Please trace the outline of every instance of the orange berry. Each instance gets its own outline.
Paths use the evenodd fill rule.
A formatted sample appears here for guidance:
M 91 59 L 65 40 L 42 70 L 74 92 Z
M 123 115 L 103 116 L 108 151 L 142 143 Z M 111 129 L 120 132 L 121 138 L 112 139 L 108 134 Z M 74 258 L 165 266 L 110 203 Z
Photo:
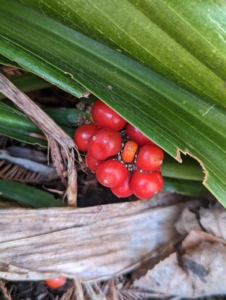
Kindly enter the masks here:
M 125 144 L 124 148 L 122 152 L 122 160 L 126 163 L 131 163 L 133 161 L 138 148 L 138 144 L 136 142 L 132 141 L 127 141 Z
M 65 284 L 66 280 L 67 279 L 63 276 L 59 277 L 61 278 L 54 278 L 46 280 L 45 281 L 46 285 L 51 288 L 54 289 L 55 289 L 59 288 Z

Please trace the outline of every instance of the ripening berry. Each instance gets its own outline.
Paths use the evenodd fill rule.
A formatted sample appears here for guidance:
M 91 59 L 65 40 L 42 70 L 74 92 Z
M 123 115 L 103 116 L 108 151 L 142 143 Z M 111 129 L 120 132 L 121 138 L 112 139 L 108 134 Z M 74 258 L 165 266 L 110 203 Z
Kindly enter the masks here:
M 160 173 L 155 171 L 151 173 L 145 173 L 137 170 L 132 174 L 131 181 L 131 188 L 136 197 L 143 200 L 147 199 L 151 197 L 157 193 L 163 188 L 163 183 L 164 185 L 163 179 Z
M 113 110 L 103 102 L 101 100 L 97 100 L 94 104 L 92 108 L 91 114 L 95 124 L 101 128 L 105 128 L 106 127 L 111 128 L 117 131 L 119 131 L 126 125 L 126 121 L 119 115 Z
M 83 151 L 87 151 L 87 145 L 90 138 L 97 132 L 98 128 L 96 125 L 90 124 L 84 124 L 77 128 L 74 134 L 74 139 L 75 143 L 77 146 L 79 150 Z
M 164 157 L 164 153 L 162 149 L 156 145 L 154 144 L 147 144 L 143 146 L 142 146 L 139 151 L 137 157 L 135 165 L 140 169 L 146 171 L 151 171 L 158 170 L 159 168 L 162 164 Z
M 149 143 L 153 143 L 152 141 L 143 134 L 136 128 L 130 124 L 128 123 L 126 127 L 126 134 L 129 138 L 135 142 L 140 146 L 142 146 Z
M 55 278 L 46 280 L 45 283 L 47 286 L 53 289 L 56 289 L 61 287 L 65 284 L 66 280 L 67 279 L 63 276 L 59 277 L 61 278 Z
M 105 159 L 110 157 L 116 155 L 120 149 L 121 148 L 122 138 L 118 132 L 112 129 L 108 128 L 103 128 L 99 130 L 90 138 L 90 139 L 88 143 L 87 150 L 91 156 L 97 160 L 105 160 Z
M 97 160 L 90 155 L 89 152 L 87 152 L 85 158 L 86 164 L 90 170 L 94 173 L 95 173 L 97 168 L 102 162 L 103 161 Z
M 107 187 L 108 187 L 112 188 L 117 186 L 124 182 L 129 174 L 129 173 L 125 166 L 120 162 L 119 161 L 110 159 L 101 163 L 97 168 L 96 173 L 96 175 L 98 182 Z
M 129 163 L 133 162 L 134 158 L 138 148 L 138 144 L 133 141 L 127 141 L 125 144 L 125 145 L 122 152 L 122 159 L 125 163 Z
M 113 193 L 115 195 L 120 198 L 125 198 L 131 196 L 133 193 L 131 189 L 130 182 L 131 178 L 129 174 L 128 175 L 128 176 L 124 182 L 119 185 L 115 187 L 111 188 L 111 190 Z

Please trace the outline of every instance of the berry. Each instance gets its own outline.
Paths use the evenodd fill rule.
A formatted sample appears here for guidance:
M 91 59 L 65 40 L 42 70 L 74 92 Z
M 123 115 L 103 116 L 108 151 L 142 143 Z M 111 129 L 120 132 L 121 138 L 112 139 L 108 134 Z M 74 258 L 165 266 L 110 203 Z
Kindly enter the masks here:
M 126 125 L 126 121 L 119 115 L 113 110 L 100 100 L 97 100 L 94 104 L 92 108 L 91 114 L 95 124 L 101 128 L 105 128 L 106 127 L 111 128 L 117 131 L 119 131 Z
M 146 173 L 135 170 L 131 178 L 131 188 L 136 197 L 137 197 L 144 200 L 149 198 L 160 191 L 163 187 L 163 179 L 160 173 L 155 171 L 151 173 Z
M 133 162 L 136 152 L 138 148 L 138 144 L 133 141 L 127 141 L 125 144 L 125 145 L 122 152 L 122 159 L 125 163 L 129 163 Z
M 45 281 L 45 284 L 49 287 L 53 289 L 55 289 L 59 288 L 65 284 L 66 280 L 66 278 L 62 276 L 59 278 L 49 279 Z
M 137 158 L 135 165 L 140 169 L 146 171 L 151 171 L 158 170 L 162 163 L 164 158 L 164 153 L 162 149 L 156 145 L 154 144 L 148 144 L 141 147 L 138 153 Z
M 142 146 L 149 143 L 154 143 L 151 140 L 144 135 L 136 128 L 130 124 L 128 123 L 126 127 L 126 134 L 129 138 L 135 142 L 140 146 Z
M 86 162 L 86 164 L 90 170 L 94 173 L 95 173 L 97 168 L 102 162 L 103 161 L 97 160 L 90 155 L 88 151 L 85 158 Z
M 125 166 L 120 162 L 119 161 L 110 159 L 110 160 L 105 161 L 98 166 L 96 171 L 96 175 L 98 182 L 105 186 L 112 188 L 117 186 L 121 184 L 125 181 L 129 174 L 128 171 Z
M 88 142 L 87 150 L 91 156 L 97 160 L 104 160 L 108 158 L 117 154 L 121 147 L 122 139 L 119 133 L 116 131 L 112 129 L 108 128 L 104 128 L 97 131 Z
M 111 190 L 113 193 L 115 195 L 120 198 L 125 198 L 131 196 L 133 193 L 130 186 L 130 174 L 126 179 L 124 182 L 119 185 L 115 187 L 111 188 Z
M 84 124 L 77 128 L 77 129 L 74 134 L 74 139 L 75 143 L 77 146 L 79 150 L 83 151 L 87 151 L 87 145 L 90 138 L 97 132 L 98 128 L 96 125 L 90 124 Z

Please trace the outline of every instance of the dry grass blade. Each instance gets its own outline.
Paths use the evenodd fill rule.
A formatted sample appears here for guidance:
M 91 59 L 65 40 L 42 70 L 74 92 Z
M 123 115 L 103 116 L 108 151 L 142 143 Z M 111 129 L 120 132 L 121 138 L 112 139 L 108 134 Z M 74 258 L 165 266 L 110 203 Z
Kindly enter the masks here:
M 72 205 L 76 205 L 77 199 L 77 195 L 76 182 L 71 183 L 72 180 L 77 179 L 74 175 L 76 172 L 74 161 L 74 148 L 77 152 L 81 164 L 82 160 L 76 147 L 73 140 L 38 106 L 28 97 L 23 93 L 4 76 L 5 75 L 0 74 L 0 92 L 13 101 L 29 118 L 32 121 L 42 130 L 48 140 L 50 147 L 53 161 L 59 175 L 61 176 L 62 180 L 65 184 L 67 183 L 65 178 L 71 176 L 70 180 L 70 185 L 67 186 L 67 190 L 68 202 Z M 62 156 L 62 150 L 66 153 L 66 157 Z M 72 192 L 71 190 L 72 186 L 73 188 Z
M 3 300 L 13 300 L 9 292 L 5 286 L 5 284 L 1 279 L 0 281 L 0 299 Z
M 107 299 L 101 290 L 98 287 L 97 293 L 94 289 L 91 285 L 92 284 L 86 283 L 84 283 L 84 287 L 88 296 L 90 300 L 107 300 Z M 114 298 L 113 300 L 115 300 Z
M 76 291 L 75 287 L 71 287 L 61 298 L 57 297 L 53 300 L 75 300 L 76 298 Z
M 114 280 L 111 280 L 110 284 L 111 298 L 113 300 L 119 300 L 117 293 L 117 290 L 115 285 Z

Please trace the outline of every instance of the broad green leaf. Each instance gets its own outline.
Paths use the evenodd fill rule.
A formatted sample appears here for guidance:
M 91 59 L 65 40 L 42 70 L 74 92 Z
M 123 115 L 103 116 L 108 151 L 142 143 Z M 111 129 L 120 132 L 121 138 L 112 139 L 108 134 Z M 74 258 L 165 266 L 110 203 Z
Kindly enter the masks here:
M 9 181 L 0 179 L 0 200 L 10 200 L 18 202 L 27 205 L 37 208 L 48 207 L 61 207 L 66 205 L 62 202 L 62 200 L 57 199 L 59 200 L 54 199 L 54 196 L 47 192 L 29 186 L 24 184 Z
M 216 23 L 220 22 L 223 12 L 215 13 L 215 19 L 209 18 L 207 23 L 203 23 L 206 18 L 201 11 L 202 6 L 205 6 L 203 11 L 217 7 L 217 1 L 213 2 L 207 1 L 206 7 L 203 0 L 199 1 L 195 6 L 200 14 L 200 21 L 204 28 L 210 26 L 212 35 L 203 37 L 202 30 L 190 25 L 186 11 L 186 7 L 192 7 L 194 0 L 181 5 L 182 12 L 184 6 L 186 18 L 181 16 L 175 9 L 168 7 L 170 13 L 175 13 L 175 21 L 178 27 L 188 25 L 184 38 L 189 37 L 188 32 L 191 33 L 191 44 L 202 45 L 206 41 L 203 57 L 199 60 L 202 50 L 192 46 L 190 50 L 177 42 L 179 35 L 174 38 L 176 27 L 172 23 L 171 19 L 161 28 L 142 12 L 142 2 L 137 1 L 135 5 L 125 0 L 120 1 L 104 2 L 100 0 L 93 2 L 78 0 L 73 2 L 52 0 L 47 2 L 27 0 L 23 1 L 40 9 L 41 13 L 36 12 L 31 9 L 11 0 L 2 0 L 0 15 L 0 52 L 5 56 L 18 62 L 23 62 L 23 67 L 35 70 L 37 74 L 41 75 L 44 69 L 40 69 L 34 62 L 45 65 L 46 78 L 49 76 L 49 68 L 59 76 L 66 73 L 72 75 L 71 82 L 61 87 L 74 94 L 71 84 L 74 79 L 81 85 L 104 101 L 131 123 L 153 140 L 172 156 L 180 160 L 179 152 L 188 153 L 199 160 L 206 172 L 205 186 L 226 206 L 225 194 L 226 190 L 226 155 L 225 106 L 224 75 L 224 69 L 214 70 L 220 64 L 225 64 L 223 51 L 226 47 L 220 40 L 225 35 L 220 36 Z M 60 22 L 63 18 L 78 29 L 94 38 L 102 40 L 116 50 L 116 47 L 129 56 L 122 54 L 65 26 Z M 155 16 L 160 5 L 166 2 L 161 0 L 152 11 Z M 197 93 L 194 94 L 180 87 L 180 84 Z M 45 16 L 54 12 L 55 21 Z M 212 38 L 215 33 L 215 48 L 211 48 Z M 171 82 L 157 73 L 162 74 L 171 79 Z M 173 29 L 169 36 L 170 25 Z M 213 57 L 208 63 L 207 57 Z M 169 27 L 164 31 L 164 26 Z M 118 35 L 117 44 L 115 40 Z M 153 72 L 151 68 L 159 73 Z
M 11 44 L 9 49 L 10 42 L 5 43 L 2 39 L 0 46 L 2 53 L 5 53 L 4 49 L 5 45 L 9 50 L 6 55 L 9 59 L 13 59 L 17 56 L 17 61 L 20 66 L 29 71 L 41 77 L 52 84 L 57 86 L 67 91 L 72 94 L 76 97 L 80 98 L 82 97 L 86 97 L 89 93 L 77 83 L 73 80 L 72 80 L 68 74 L 60 73 L 52 66 L 47 64 L 39 58 L 31 55 L 26 51 L 24 49 L 20 49 Z
M 24 92 L 28 92 L 41 89 L 46 88 L 51 86 L 52 85 L 39 77 L 29 73 L 26 73 L 22 75 L 17 75 L 10 78 L 10 79 L 14 85 L 15 84 L 18 88 Z M 0 100 L 5 98 L 6 97 L 2 94 L 0 94 Z
M 93 1 L 89 0 L 66 0 L 62 1 L 54 0 L 20 0 L 21 3 L 26 4 L 40 12 L 51 17 L 72 28 L 112 47 L 117 50 L 141 62 L 147 66 L 178 84 L 202 96 L 212 98 L 214 102 L 226 106 L 226 94 L 224 90 L 226 73 L 225 67 L 226 61 L 225 49 L 226 33 L 226 6 L 222 0 L 192 0 L 188 1 L 168 0 L 116 0 L 112 1 L 100 0 Z

